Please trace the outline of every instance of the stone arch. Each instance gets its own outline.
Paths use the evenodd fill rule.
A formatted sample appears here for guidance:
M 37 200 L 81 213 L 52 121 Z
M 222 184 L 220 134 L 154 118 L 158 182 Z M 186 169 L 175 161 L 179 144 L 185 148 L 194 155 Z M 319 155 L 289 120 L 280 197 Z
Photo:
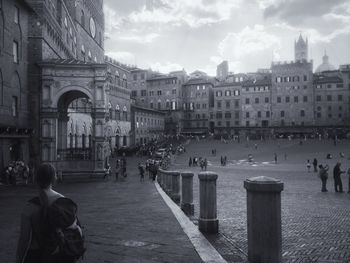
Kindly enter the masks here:
M 85 97 L 86 97 L 92 101 L 93 102 L 94 102 L 94 98 L 91 93 L 87 88 L 79 86 L 67 86 L 65 87 L 60 89 L 56 94 L 53 99 L 52 106 L 53 108 L 57 108 L 62 99 L 63 98 L 67 95 L 72 95 L 66 97 L 70 97 L 67 102 L 69 101 L 69 103 L 66 105 L 68 106 L 70 102 L 74 100 L 78 98 Z

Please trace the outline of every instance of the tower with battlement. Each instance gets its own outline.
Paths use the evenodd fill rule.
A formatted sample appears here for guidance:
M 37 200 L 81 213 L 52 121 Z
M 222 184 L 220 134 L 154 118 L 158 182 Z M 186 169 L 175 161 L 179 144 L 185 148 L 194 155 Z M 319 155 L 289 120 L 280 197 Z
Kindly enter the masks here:
M 300 35 L 297 41 L 295 41 L 294 50 L 295 48 L 295 61 L 301 61 L 308 60 L 308 38 L 305 39 L 307 40 L 304 40 L 301 34 Z

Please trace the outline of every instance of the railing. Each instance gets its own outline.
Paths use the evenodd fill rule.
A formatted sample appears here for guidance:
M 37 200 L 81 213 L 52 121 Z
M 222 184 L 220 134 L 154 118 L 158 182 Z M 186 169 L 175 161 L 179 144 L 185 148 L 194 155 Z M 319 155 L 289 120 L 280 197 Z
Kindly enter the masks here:
M 60 160 L 91 160 L 92 158 L 92 149 L 90 148 L 70 148 L 66 149 L 59 149 L 58 148 L 57 153 L 60 157 Z

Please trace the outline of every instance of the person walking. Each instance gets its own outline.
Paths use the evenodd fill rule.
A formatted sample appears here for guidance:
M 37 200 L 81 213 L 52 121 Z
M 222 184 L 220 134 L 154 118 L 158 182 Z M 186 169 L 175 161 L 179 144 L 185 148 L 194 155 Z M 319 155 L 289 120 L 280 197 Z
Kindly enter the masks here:
M 310 172 L 311 164 L 310 165 L 310 160 L 307 160 L 307 166 L 308 172 Z
M 141 163 L 139 163 L 138 166 L 139 171 L 140 175 L 140 181 L 143 182 L 144 180 L 144 169 Z
M 84 242 L 82 230 L 76 214 L 77 210 L 77 205 L 70 199 L 65 197 L 60 193 L 53 190 L 53 185 L 56 180 L 56 169 L 50 164 L 42 164 L 37 168 L 36 181 L 39 189 L 38 196 L 28 201 L 26 206 L 21 215 L 20 233 L 18 241 L 16 257 L 16 263 L 49 263 L 76 262 L 85 252 Z M 70 249 L 68 253 L 68 245 Z
M 207 169 L 208 162 L 206 158 L 204 160 L 204 166 L 205 172 Z M 350 179 L 349 180 L 349 190 L 350 188 Z M 350 172 L 350 167 L 349 170 Z M 349 177 L 350 178 L 350 174 Z
M 341 163 L 339 162 L 338 161 L 333 170 L 334 183 L 335 191 L 336 192 L 344 193 L 343 192 L 343 188 L 342 184 L 341 175 L 343 173 L 345 173 L 345 171 L 341 171 Z
M 277 155 L 278 154 L 274 153 L 274 159 L 276 165 L 277 163 Z
M 321 192 L 328 192 L 327 187 L 326 188 L 327 184 L 328 174 L 329 166 L 327 165 L 323 166 L 321 163 L 319 166 L 319 176 L 322 182 L 322 185 Z
M 193 166 L 192 165 L 192 158 L 190 156 L 189 161 L 189 167 Z
M 318 172 L 317 171 L 318 160 L 315 158 L 314 157 L 313 164 L 314 172 Z
M 119 178 L 120 168 L 120 160 L 118 159 L 116 159 L 115 175 L 115 179 L 117 182 Z

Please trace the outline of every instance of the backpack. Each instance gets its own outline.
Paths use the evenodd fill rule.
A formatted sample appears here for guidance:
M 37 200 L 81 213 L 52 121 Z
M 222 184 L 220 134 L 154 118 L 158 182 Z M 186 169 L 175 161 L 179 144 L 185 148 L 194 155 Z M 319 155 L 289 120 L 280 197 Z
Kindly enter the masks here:
M 41 249 L 42 247 L 44 262 L 56 262 L 73 263 L 82 258 L 86 250 L 84 242 L 84 235 L 82 234 L 81 225 L 77 217 L 77 205 L 69 198 L 60 197 L 53 202 L 50 206 L 46 206 L 41 203 L 39 198 L 33 201 L 38 205 L 39 204 L 40 208 L 37 214 L 33 218 L 36 222 L 36 226 L 32 223 L 32 227 L 40 247 Z M 75 223 L 75 227 L 73 228 L 69 226 Z

